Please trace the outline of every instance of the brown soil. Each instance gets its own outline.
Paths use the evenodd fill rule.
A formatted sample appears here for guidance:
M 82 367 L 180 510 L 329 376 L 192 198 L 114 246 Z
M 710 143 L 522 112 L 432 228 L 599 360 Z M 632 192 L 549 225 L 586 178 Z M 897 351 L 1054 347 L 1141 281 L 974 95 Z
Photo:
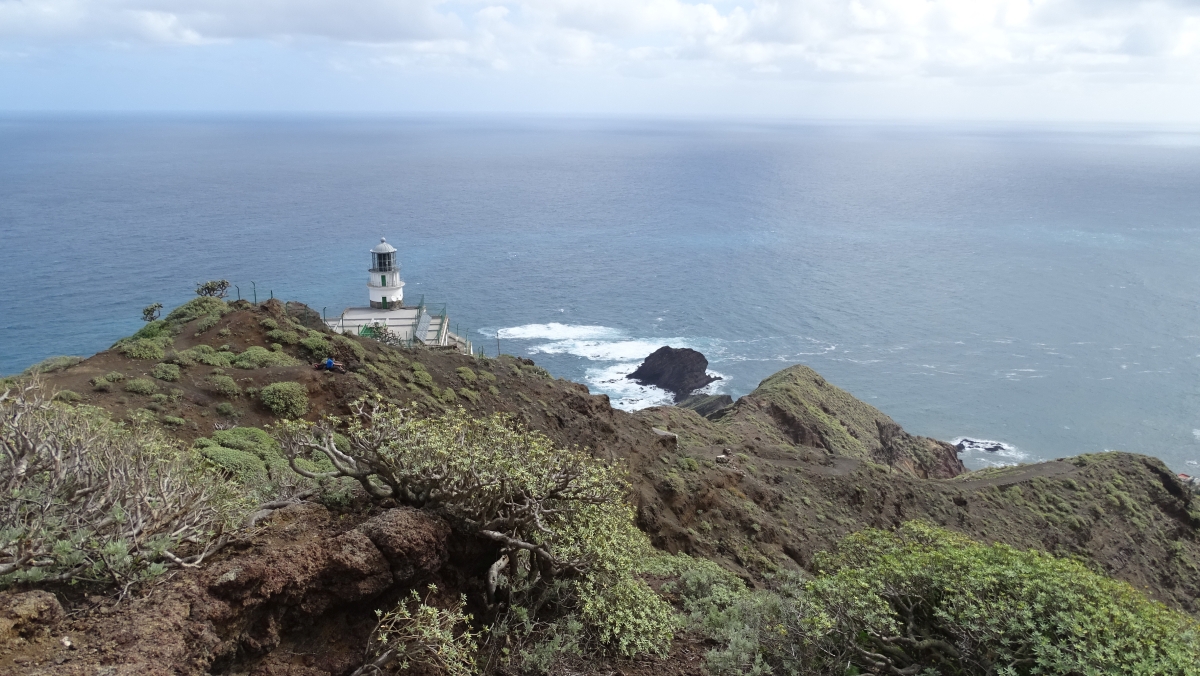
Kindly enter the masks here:
M 771 377 L 755 392 L 707 419 L 686 408 L 662 407 L 627 415 L 579 384 L 555 379 L 526 359 L 483 359 L 440 350 L 392 348 L 356 337 L 336 349 L 349 374 L 319 373 L 306 366 L 249 370 L 223 369 L 245 389 L 287 379 L 303 383 L 311 397 L 308 418 L 345 413 L 348 402 L 369 391 L 431 413 L 460 405 L 478 414 L 506 411 L 563 445 L 585 446 L 600 457 L 628 462 L 640 525 L 659 548 L 713 558 L 756 585 L 779 568 L 808 570 L 814 554 L 861 527 L 892 528 L 906 520 L 921 518 L 983 540 L 1077 556 L 1179 609 L 1200 613 L 1200 515 L 1190 493 L 1158 459 L 1115 453 L 965 475 L 950 445 L 904 433 L 891 419 L 799 366 Z M 89 595 L 55 589 L 61 613 L 40 592 L 18 589 L 0 593 L 0 674 L 347 674 L 359 664 L 374 612 L 415 586 L 434 580 L 445 593 L 483 599 L 482 577 L 495 552 L 478 543 L 461 541 L 420 513 L 386 511 L 383 506 L 337 514 L 309 505 L 282 511 L 199 570 L 179 571 L 118 601 L 119 590 Z M 178 383 L 160 383 L 162 392 L 178 387 L 181 396 L 157 412 L 186 420 L 176 431 L 185 444 L 233 421 L 219 417 L 215 406 L 226 401 L 242 411 L 238 425 L 266 426 L 276 419 L 249 395 L 226 400 L 206 382 L 213 367 L 187 367 Z M 144 378 L 155 365 L 110 350 L 44 378 L 52 387 L 73 390 L 119 418 L 156 402 L 141 394 L 92 391 L 89 379 L 113 371 Z M 204 344 L 235 349 L 269 344 L 261 319 L 305 316 L 305 308 L 274 303 L 243 305 L 197 337 L 194 321 L 181 328 L 174 350 Z M 579 662 L 571 671 L 582 674 L 700 674 L 704 644 L 682 635 L 666 661 Z M 284 350 L 306 361 L 312 358 L 299 346 Z

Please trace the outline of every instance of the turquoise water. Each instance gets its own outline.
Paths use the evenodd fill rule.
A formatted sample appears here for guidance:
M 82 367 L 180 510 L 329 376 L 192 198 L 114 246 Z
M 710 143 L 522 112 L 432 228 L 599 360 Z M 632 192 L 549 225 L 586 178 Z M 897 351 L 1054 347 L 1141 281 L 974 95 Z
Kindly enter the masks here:
M 1117 449 L 1157 455 L 1182 472 L 1200 462 L 1200 139 L 1185 133 L 1008 129 L 493 120 L 0 118 L 0 233 L 6 256 L 0 271 L 0 372 L 10 373 L 55 354 L 91 354 L 136 329 L 144 304 L 184 302 L 196 282 L 223 276 L 238 284 L 242 297 L 300 299 L 332 315 L 365 301 L 367 251 L 383 234 L 398 247 L 407 298 L 448 303 L 453 322 L 486 350 L 529 355 L 556 375 L 584 382 L 629 409 L 663 400 L 662 393 L 629 386 L 622 376 L 662 343 L 700 348 L 723 379 L 713 389 L 739 396 L 788 363 L 804 362 L 918 434 L 1004 441 L 1003 453 L 968 453 L 971 466 Z

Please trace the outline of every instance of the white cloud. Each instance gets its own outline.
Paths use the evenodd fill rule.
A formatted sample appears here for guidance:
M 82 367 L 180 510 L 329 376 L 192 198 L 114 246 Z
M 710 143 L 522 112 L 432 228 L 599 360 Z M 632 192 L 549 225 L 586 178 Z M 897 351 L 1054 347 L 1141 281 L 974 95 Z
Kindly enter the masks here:
M 79 40 L 200 45 L 208 41 L 317 39 L 386 49 L 383 56 L 437 54 L 442 63 L 486 67 L 590 66 L 617 69 L 658 61 L 703 62 L 737 71 L 820 78 L 839 75 L 858 78 L 1005 76 L 1045 73 L 1129 74 L 1168 70 L 1173 63 L 1195 59 L 1200 48 L 1200 6 L 1184 1 L 1122 2 L 1099 0 L 771 0 L 715 4 L 677 0 L 535 0 L 490 2 L 409 0 L 0 0 L 0 36 L 25 42 Z

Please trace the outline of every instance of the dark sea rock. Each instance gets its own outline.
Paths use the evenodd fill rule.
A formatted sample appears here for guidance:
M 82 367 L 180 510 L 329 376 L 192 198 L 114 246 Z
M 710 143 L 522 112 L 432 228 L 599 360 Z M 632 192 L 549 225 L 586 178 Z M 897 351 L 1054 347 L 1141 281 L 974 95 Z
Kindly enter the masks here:
M 676 401 L 684 400 L 696 390 L 705 386 L 719 378 L 707 374 L 708 361 L 701 352 L 687 348 L 674 348 L 665 345 L 654 352 L 632 373 L 626 377 L 644 385 L 652 385 L 673 393 Z

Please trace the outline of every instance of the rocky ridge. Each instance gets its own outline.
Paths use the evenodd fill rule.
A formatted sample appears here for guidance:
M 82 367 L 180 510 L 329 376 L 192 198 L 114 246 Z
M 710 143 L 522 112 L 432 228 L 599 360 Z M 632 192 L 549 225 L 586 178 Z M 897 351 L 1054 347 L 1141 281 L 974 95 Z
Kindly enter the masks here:
M 907 434 L 891 419 L 800 365 L 770 376 L 752 393 L 705 416 L 685 407 L 660 407 L 627 415 L 582 385 L 555 379 L 527 359 L 479 359 L 451 352 L 392 348 L 367 339 L 333 337 L 317 326 L 349 369 L 347 374 L 316 372 L 306 365 L 226 370 L 244 392 L 283 379 L 302 383 L 309 394 L 309 419 L 344 411 L 351 400 L 370 392 L 430 414 L 460 405 L 475 413 L 505 412 L 564 445 L 577 445 L 629 466 L 639 525 L 661 549 L 712 558 L 754 584 L 781 569 L 807 571 L 816 553 L 863 526 L 890 528 L 917 517 L 966 534 L 974 539 L 1076 556 L 1185 612 L 1200 613 L 1200 514 L 1189 490 L 1157 459 L 1118 452 L 983 472 L 966 472 L 949 444 Z M 224 674 L 346 675 L 360 661 L 375 610 L 415 587 L 434 581 L 444 593 L 479 599 L 489 555 L 426 515 L 385 505 L 334 510 L 307 504 L 280 510 L 199 569 L 181 571 L 131 594 L 11 589 L 0 594 L 0 673 Z M 224 395 L 213 388 L 209 366 L 185 366 L 167 398 L 89 385 L 96 377 L 119 372 L 125 380 L 148 377 L 156 363 L 110 350 L 43 376 L 47 384 L 121 417 L 147 410 L 170 419 L 174 433 L 184 444 L 235 423 L 217 408 L 231 403 L 239 425 L 264 426 L 275 418 L 249 395 Z M 303 322 L 307 308 L 242 303 L 207 327 L 198 319 L 186 322 L 175 341 L 175 351 L 202 345 L 239 351 L 274 343 L 263 320 Z M 624 674 L 702 674 L 686 637 L 680 637 L 665 663 L 619 665 Z M 280 350 L 302 362 L 310 358 L 299 344 L 284 344 Z M 611 673 L 610 664 L 579 664 L 579 673 Z

